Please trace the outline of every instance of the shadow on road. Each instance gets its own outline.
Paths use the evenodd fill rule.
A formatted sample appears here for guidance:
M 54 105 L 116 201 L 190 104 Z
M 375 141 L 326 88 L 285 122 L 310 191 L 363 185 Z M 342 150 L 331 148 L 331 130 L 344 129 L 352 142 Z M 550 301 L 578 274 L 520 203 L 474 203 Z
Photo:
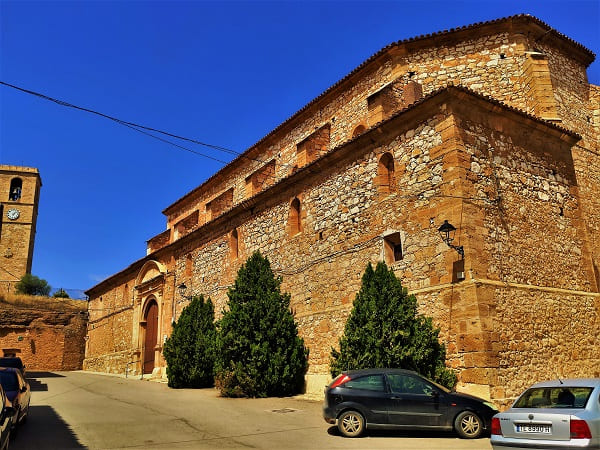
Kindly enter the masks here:
M 49 406 L 30 406 L 27 422 L 21 425 L 16 436 L 11 437 L 10 450 L 21 449 L 34 449 L 38 450 L 47 449 L 82 449 L 87 448 L 80 444 L 76 436 L 72 431 L 69 425 Z
M 31 372 L 33 371 L 31 371 L 26 372 L 27 378 L 63 378 L 66 376 L 59 374 L 53 372 L 39 371 Z
M 48 391 L 48 387 L 46 383 L 43 383 L 40 379 L 48 378 L 65 377 L 62 375 L 51 372 L 26 372 L 26 378 L 30 385 L 31 391 Z

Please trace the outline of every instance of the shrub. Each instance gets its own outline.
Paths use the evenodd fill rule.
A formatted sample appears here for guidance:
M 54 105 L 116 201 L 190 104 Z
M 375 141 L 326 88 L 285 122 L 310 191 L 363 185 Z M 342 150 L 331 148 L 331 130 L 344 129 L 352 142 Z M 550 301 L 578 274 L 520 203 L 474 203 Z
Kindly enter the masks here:
M 198 297 L 193 297 L 189 305 L 184 308 L 178 320 L 174 325 L 171 336 L 165 342 L 163 352 L 167 365 L 168 386 L 174 388 L 183 388 L 187 387 L 196 388 L 209 387 L 214 384 L 214 370 L 216 331 L 214 320 L 214 308 L 211 299 L 205 301 L 202 295 Z
M 456 374 L 445 367 L 445 346 L 439 342 L 439 329 L 434 327 L 431 318 L 418 314 L 415 295 L 409 295 L 392 270 L 383 263 L 379 263 L 374 271 L 369 263 L 362 278 L 361 288 L 356 296 L 350 316 L 346 324 L 344 334 L 340 339 L 339 351 L 332 348 L 331 357 L 331 373 L 334 377 L 344 370 L 381 367 L 409 369 L 417 372 L 449 388 L 456 384 Z
M 64 289 L 60 288 L 51 296 L 54 298 L 70 298 L 70 297 L 66 291 Z
M 17 284 L 16 287 L 16 292 L 22 294 L 38 296 L 48 296 L 50 292 L 51 287 L 46 280 L 38 278 L 39 277 L 29 274 L 25 274 Z
M 240 269 L 233 287 L 228 291 L 229 303 L 229 310 L 224 312 L 218 326 L 216 384 L 223 396 L 250 397 L 283 396 L 296 394 L 302 390 L 307 365 L 308 352 L 302 339 L 298 336 L 297 327 L 289 308 L 290 294 L 280 292 L 281 280 L 274 277 L 268 259 L 263 257 L 259 252 L 255 252 Z

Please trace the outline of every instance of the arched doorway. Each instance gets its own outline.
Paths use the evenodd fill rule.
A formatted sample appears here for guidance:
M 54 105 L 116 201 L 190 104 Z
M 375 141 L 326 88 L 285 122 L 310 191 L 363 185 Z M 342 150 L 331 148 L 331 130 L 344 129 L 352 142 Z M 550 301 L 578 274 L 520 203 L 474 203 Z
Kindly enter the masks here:
M 155 348 L 157 343 L 158 331 L 158 306 L 155 300 L 151 300 L 147 305 L 145 317 L 145 332 L 143 358 L 143 374 L 152 373 L 155 366 Z

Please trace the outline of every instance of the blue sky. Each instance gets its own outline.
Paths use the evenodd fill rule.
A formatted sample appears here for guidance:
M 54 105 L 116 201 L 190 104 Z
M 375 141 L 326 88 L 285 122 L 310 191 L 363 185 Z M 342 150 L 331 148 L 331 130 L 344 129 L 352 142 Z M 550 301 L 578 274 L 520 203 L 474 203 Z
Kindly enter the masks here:
M 300 2 L 104 1 L 0 1 L 0 80 L 125 120 L 242 152 L 385 45 L 402 39 L 520 13 L 530 13 L 598 54 L 600 50 L 600 2 L 595 1 L 370 1 Z M 161 211 L 221 168 L 222 164 L 158 141 L 116 123 L 0 86 L 0 163 L 39 168 L 43 183 L 32 273 L 47 280 L 55 288 L 85 290 L 145 255 L 146 241 L 164 230 L 167 222 Z M 233 155 L 185 143 L 186 148 L 229 162 Z M 600 84 L 599 62 L 594 62 L 587 71 L 591 83 Z

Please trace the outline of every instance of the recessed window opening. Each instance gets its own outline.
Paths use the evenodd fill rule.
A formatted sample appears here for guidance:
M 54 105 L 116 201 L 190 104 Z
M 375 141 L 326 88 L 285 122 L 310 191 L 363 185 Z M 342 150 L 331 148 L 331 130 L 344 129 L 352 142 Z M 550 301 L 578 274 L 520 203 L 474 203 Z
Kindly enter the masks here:
M 239 254 L 238 239 L 238 233 L 237 229 L 233 229 L 231 233 L 230 234 L 230 253 L 231 259 L 237 259 Z
M 9 193 L 9 200 L 12 201 L 16 201 L 20 199 L 21 198 L 22 190 L 22 180 L 19 178 L 12 178 Z
M 385 153 L 380 159 L 378 164 L 377 183 L 379 192 L 384 194 L 392 192 L 393 184 L 394 186 L 394 161 L 393 156 L 389 153 Z
M 403 259 L 403 255 L 401 241 L 401 237 L 399 232 L 395 232 L 388 235 L 384 236 L 384 259 L 386 264 L 390 265 L 394 263 Z
M 189 255 L 186 255 L 185 268 L 185 277 L 190 278 L 192 274 L 193 268 L 193 258 L 191 254 L 187 254 Z
M 295 199 L 291 202 L 288 222 L 289 224 L 290 236 L 294 236 L 302 231 L 301 214 L 301 201 L 297 198 L 293 198 Z

